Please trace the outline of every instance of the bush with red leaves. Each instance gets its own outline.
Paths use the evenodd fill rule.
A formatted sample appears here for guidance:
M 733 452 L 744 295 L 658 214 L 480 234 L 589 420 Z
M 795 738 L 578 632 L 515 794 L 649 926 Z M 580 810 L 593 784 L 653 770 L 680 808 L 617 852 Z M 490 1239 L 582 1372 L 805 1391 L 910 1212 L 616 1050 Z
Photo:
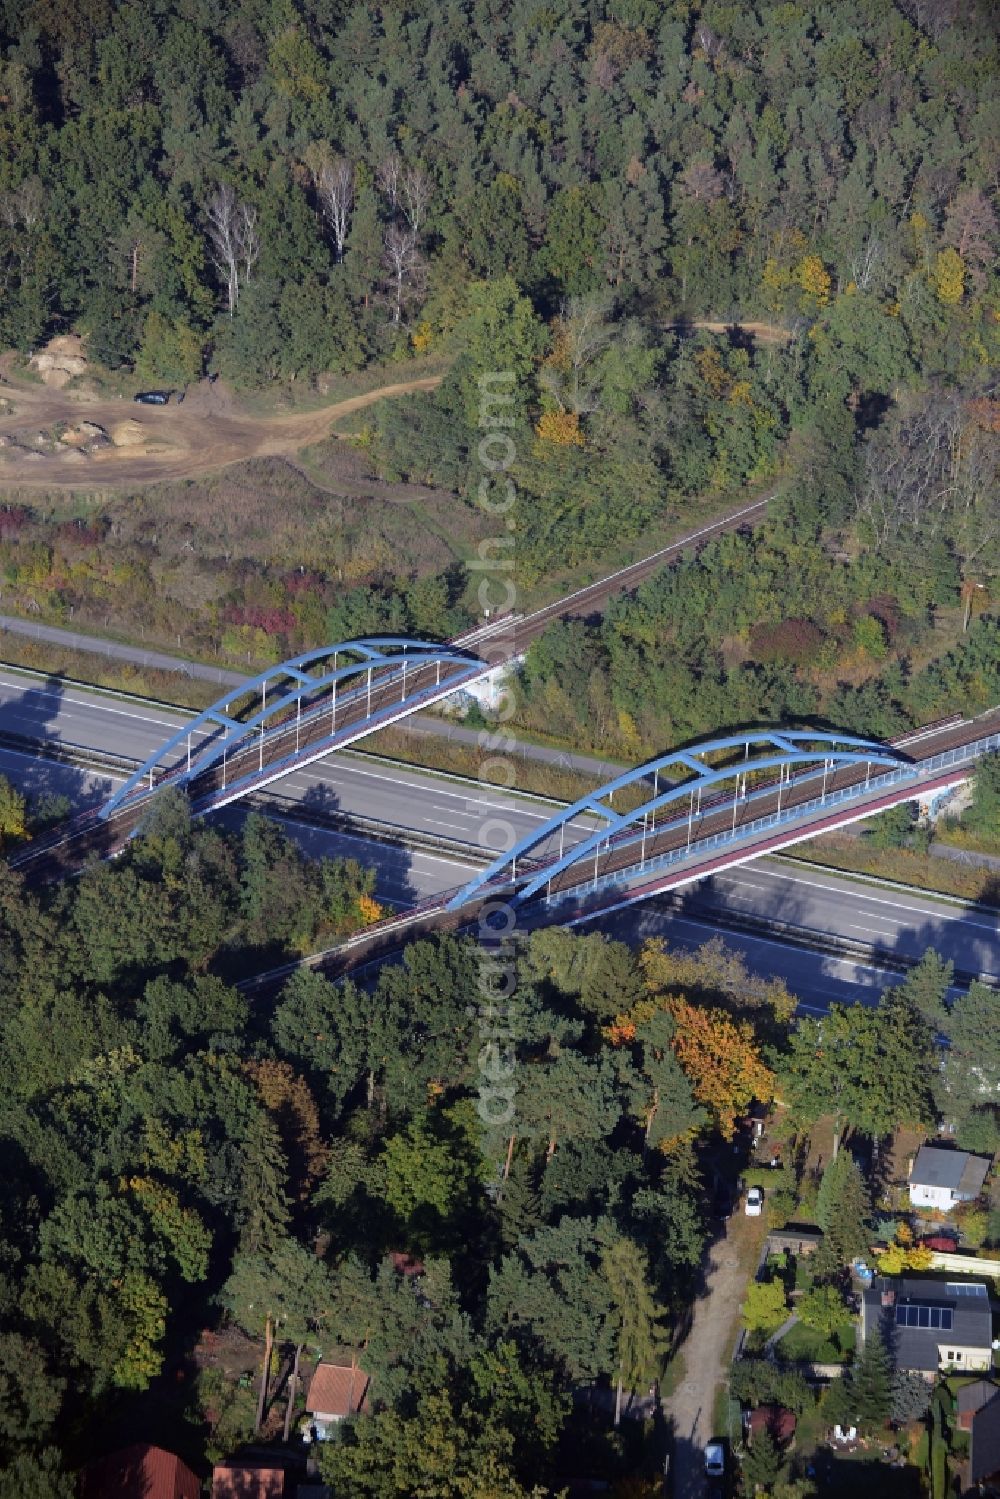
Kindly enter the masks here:
M 231 624 L 259 629 L 270 635 L 284 635 L 296 627 L 296 616 L 290 611 L 275 607 L 230 605 L 225 612 L 225 619 Z
M 897 600 L 890 595 L 879 595 L 870 598 L 866 604 L 862 606 L 860 612 L 877 618 L 884 627 L 887 639 L 890 644 L 898 632 L 900 620 Z
M 58 526 L 56 535 L 59 540 L 78 546 L 84 547 L 96 545 L 101 540 L 101 534 L 98 528 L 85 522 L 77 520 L 68 520 Z
M 0 509 L 0 540 L 5 540 L 17 536 L 30 519 L 30 512 L 23 506 L 7 506 Z
M 792 618 L 775 624 L 760 624 L 753 627 L 750 640 L 751 650 L 754 659 L 762 663 L 783 661 L 801 665 L 816 661 L 824 641 L 824 634 L 814 622 L 806 618 Z

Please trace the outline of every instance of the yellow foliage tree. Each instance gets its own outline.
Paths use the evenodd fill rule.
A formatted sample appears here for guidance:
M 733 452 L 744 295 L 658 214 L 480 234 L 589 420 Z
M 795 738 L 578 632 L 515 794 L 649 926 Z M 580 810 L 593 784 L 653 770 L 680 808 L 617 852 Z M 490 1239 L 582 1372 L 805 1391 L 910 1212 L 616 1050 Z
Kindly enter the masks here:
M 774 1076 L 761 1058 L 752 1027 L 746 1022 L 732 1020 L 722 1011 L 693 1005 L 681 996 L 670 996 L 665 1006 L 674 1019 L 676 1028 L 672 1043 L 675 1054 L 691 1085 L 695 1098 L 712 1112 L 723 1138 L 732 1139 L 736 1118 L 755 1099 L 768 1101 L 774 1096 Z
M 410 336 L 410 340 L 413 350 L 417 355 L 426 352 L 433 342 L 433 331 L 429 322 L 424 320 L 414 329 Z
M 367 894 L 362 894 L 357 901 L 358 912 L 362 922 L 366 927 L 382 919 L 384 912 L 383 908 L 375 898 Z
M 536 434 L 543 441 L 553 444 L 584 446 L 584 440 L 580 428 L 579 416 L 572 412 L 551 410 L 543 413 L 536 427 Z
M 807 255 L 796 266 L 794 274 L 797 283 L 803 291 L 805 300 L 817 307 L 826 306 L 830 300 L 831 278 L 820 257 L 815 255 Z
M 329 1151 L 321 1136 L 319 1110 L 307 1083 L 287 1062 L 270 1059 L 244 1062 L 244 1070 L 251 1078 L 262 1103 L 276 1125 L 288 1158 L 293 1164 L 297 1198 L 303 1202 L 325 1167 Z
M 638 748 L 641 742 L 637 724 L 632 714 L 621 708 L 618 714 L 618 727 L 622 740 L 631 748 Z
M 693 359 L 700 378 L 713 399 L 724 399 L 732 386 L 731 377 L 726 369 L 718 349 L 711 347 L 699 351 Z
M 961 301 L 965 288 L 965 264 L 958 252 L 951 248 L 947 248 L 936 255 L 933 274 L 936 294 L 939 301 L 946 305 L 954 305 Z
M 743 957 L 715 938 L 696 950 L 669 949 L 662 939 L 648 939 L 639 953 L 639 966 L 647 989 L 653 994 L 681 991 L 701 997 L 719 996 L 735 1008 L 743 1011 L 765 1009 L 772 1010 L 776 1019 L 782 1022 L 789 1021 L 799 1002 L 780 979 L 764 979 L 749 972 Z
M 0 847 L 25 835 L 25 799 L 10 783 L 5 777 L 0 776 Z
M 769 257 L 765 263 L 762 275 L 762 287 L 767 297 L 768 305 L 775 311 L 780 311 L 784 308 L 786 296 L 791 284 L 791 275 L 787 267 L 783 265 L 774 257 Z
M 907 1246 L 895 1243 L 885 1248 L 875 1250 L 878 1261 L 878 1268 L 880 1273 L 891 1276 L 900 1274 L 907 1270 L 924 1271 L 930 1268 L 933 1258 L 933 1251 L 921 1246 Z

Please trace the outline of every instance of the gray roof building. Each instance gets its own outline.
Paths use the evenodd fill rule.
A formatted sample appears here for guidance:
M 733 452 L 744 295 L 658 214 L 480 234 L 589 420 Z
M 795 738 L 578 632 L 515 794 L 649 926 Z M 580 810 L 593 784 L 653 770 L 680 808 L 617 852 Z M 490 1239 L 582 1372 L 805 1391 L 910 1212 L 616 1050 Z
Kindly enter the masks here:
M 961 1386 L 956 1392 L 956 1409 L 959 1428 L 966 1430 L 970 1429 L 973 1416 L 984 1406 L 1000 1395 L 1000 1388 L 990 1379 L 979 1379 L 970 1384 Z
M 897 1369 L 933 1375 L 941 1368 L 951 1367 L 984 1372 L 992 1366 L 992 1311 L 988 1288 L 981 1282 L 960 1282 L 910 1277 L 891 1279 L 877 1277 L 862 1299 L 862 1342 L 874 1326 L 881 1326 Z
M 977 1197 L 982 1189 L 990 1164 L 988 1159 L 962 1151 L 924 1145 L 919 1148 L 910 1173 L 910 1185 L 944 1189 L 952 1193 L 955 1198 L 969 1200 Z
M 994 1492 L 994 1486 L 1000 1486 L 1000 1392 L 993 1400 L 976 1412 L 972 1422 L 970 1443 L 969 1474 L 971 1483 L 976 1485 L 989 1484 L 988 1492 Z

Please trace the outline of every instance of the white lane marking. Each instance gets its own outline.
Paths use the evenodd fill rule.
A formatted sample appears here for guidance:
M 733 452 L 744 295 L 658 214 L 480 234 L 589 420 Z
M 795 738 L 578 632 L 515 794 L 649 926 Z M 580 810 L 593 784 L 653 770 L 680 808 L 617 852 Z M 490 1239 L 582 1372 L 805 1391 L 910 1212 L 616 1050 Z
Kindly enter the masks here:
M 118 708 L 101 702 L 41 688 L 29 688 L 34 697 L 44 697 L 56 699 L 62 711 L 56 717 L 68 720 L 105 713 L 178 731 L 183 728 L 187 720 L 168 717 L 152 717 Z M 516 802 L 492 800 L 486 793 L 488 783 L 478 783 L 464 791 L 452 791 L 434 782 L 433 792 L 451 800 L 464 802 L 469 810 L 464 814 L 470 818 L 494 811 L 512 813 L 545 823 L 560 810 L 555 806 L 550 814 Z M 413 786 L 422 790 L 428 785 L 420 780 L 419 767 L 392 775 L 352 765 L 337 764 L 335 776 L 303 770 L 289 776 L 289 782 L 302 775 L 323 785 L 353 776 L 381 781 L 400 787 Z M 598 824 L 594 818 L 578 817 L 567 825 L 567 830 L 593 831 Z M 23 693 L 23 685 L 0 680 L 0 687 L 13 686 Z M 82 714 L 73 713 L 68 704 L 87 710 Z M 0 716 L 9 700 L 0 699 Z M 214 731 L 196 730 L 202 738 Z M 9 707 L 17 709 L 22 706 L 17 702 L 10 702 Z M 30 720 L 32 713 L 22 711 L 22 716 Z M 44 716 L 40 711 L 37 716 L 44 723 Z M 434 810 L 453 810 L 442 807 Z M 516 791 L 509 796 L 516 798 Z
M 996 936 L 1000 931 L 1000 921 L 991 923 L 978 922 L 948 908 L 931 903 L 926 907 L 906 904 L 898 900 L 891 900 L 865 893 L 857 886 L 851 885 L 849 881 L 837 882 L 835 877 L 825 884 L 822 880 L 784 874 L 766 869 L 758 869 L 760 874 L 773 879 L 784 880 L 820 890 L 848 893 L 846 887 L 850 885 L 850 892 L 855 898 L 877 905 L 890 907 L 894 910 L 918 915 L 926 919 L 939 919 L 959 922 L 964 925 L 991 932 Z
M 742 887 L 766 892 L 768 888 L 750 879 L 740 879 L 738 874 L 721 876 L 717 875 L 710 876 L 713 882 L 721 883 L 736 884 Z
M 30 753 L 2 747 L 0 751 L 0 760 L 13 759 L 25 760 L 41 772 L 49 773 L 53 770 L 62 770 L 69 774 L 75 774 L 100 779 L 102 783 L 110 781 L 124 781 L 125 777 L 110 771 L 105 771 L 99 768 L 77 765 L 69 761 L 56 760 Z
M 18 708 L 23 706 L 23 698 L 29 695 L 33 698 L 50 698 L 56 700 L 66 717 L 78 716 L 68 711 L 72 707 L 81 708 L 90 712 L 105 713 L 128 718 L 141 722 L 179 729 L 183 727 L 186 719 L 167 716 L 151 716 L 129 711 L 101 701 L 88 699 L 68 693 L 33 687 L 25 689 L 23 684 L 16 684 L 0 678 L 0 687 L 17 687 L 21 695 L 20 701 L 6 698 L 0 699 L 0 712 L 4 707 Z
M 274 820 L 290 824 L 312 834 L 317 838 L 325 838 L 330 840 L 362 844 L 365 848 L 376 851 L 384 849 L 387 857 L 394 853 L 398 856 L 401 852 L 412 864 L 418 862 L 444 864 L 453 869 L 476 871 L 480 866 L 419 851 L 406 849 L 405 845 L 385 844 L 349 832 L 323 828 L 290 815 L 276 812 L 271 814 Z
M 448 790 L 436 784 L 421 780 L 417 772 L 394 776 L 352 765 L 331 765 L 325 774 L 312 773 L 311 777 L 322 784 L 337 784 L 338 780 L 355 776 L 387 783 L 398 788 L 431 789 L 434 793 L 465 803 L 469 810 L 464 814 L 471 818 L 490 811 L 497 811 L 545 822 L 558 813 L 559 808 L 554 808 L 552 813 L 538 812 L 517 802 L 491 800 L 472 786 L 466 792 Z M 596 820 L 578 817 L 566 827 L 591 833 L 597 825 Z M 296 772 L 287 779 L 291 783 L 302 772 Z M 432 810 L 456 811 L 452 808 L 436 807 Z M 517 792 L 511 792 L 510 796 L 516 799 Z

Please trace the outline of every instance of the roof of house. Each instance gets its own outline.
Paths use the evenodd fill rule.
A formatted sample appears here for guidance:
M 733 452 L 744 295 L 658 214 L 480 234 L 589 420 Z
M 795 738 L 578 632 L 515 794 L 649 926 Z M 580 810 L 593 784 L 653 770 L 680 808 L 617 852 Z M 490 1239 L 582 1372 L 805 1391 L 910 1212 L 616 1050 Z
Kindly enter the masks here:
M 978 1411 L 992 1399 L 1000 1393 L 1000 1388 L 989 1379 L 980 1379 L 959 1388 L 957 1392 L 957 1412 L 959 1416 Z
M 951 1190 L 974 1196 L 981 1190 L 991 1163 L 988 1159 L 972 1155 L 967 1152 L 924 1145 L 919 1148 L 910 1173 L 910 1184 Z
M 896 1368 L 933 1373 L 939 1368 L 939 1347 L 990 1349 L 992 1335 L 992 1315 L 988 1290 L 983 1282 L 958 1282 L 931 1278 L 903 1277 L 893 1280 L 877 1276 L 863 1299 L 864 1334 L 884 1319 Z
M 284 1469 L 261 1466 L 250 1463 L 226 1463 L 215 1466 L 213 1474 L 212 1499 L 283 1499 L 285 1483 Z
M 405 1277 L 415 1277 L 422 1276 L 425 1272 L 425 1267 L 422 1261 L 411 1254 L 403 1251 L 392 1251 L 390 1255 L 391 1261 L 396 1272 Z
M 951 1253 L 955 1252 L 958 1247 L 958 1239 L 942 1235 L 933 1235 L 920 1238 L 919 1242 L 921 1247 L 940 1252 Z
M 201 1485 L 195 1474 L 174 1454 L 151 1444 L 135 1444 L 90 1463 L 82 1472 L 81 1492 L 85 1499 L 199 1499 Z
M 326 1363 L 319 1363 L 311 1382 L 306 1402 L 306 1410 L 311 1414 L 345 1417 L 367 1409 L 367 1391 L 370 1383 L 369 1376 L 355 1364 L 346 1366 Z
M 766 1430 L 778 1445 L 791 1441 L 796 1429 L 796 1416 L 791 1410 L 772 1404 L 760 1406 L 750 1411 L 747 1420 L 748 1431 L 751 1439 Z
M 993 1399 L 974 1414 L 971 1428 L 969 1465 L 971 1483 L 978 1483 L 1000 1472 L 1000 1391 Z

